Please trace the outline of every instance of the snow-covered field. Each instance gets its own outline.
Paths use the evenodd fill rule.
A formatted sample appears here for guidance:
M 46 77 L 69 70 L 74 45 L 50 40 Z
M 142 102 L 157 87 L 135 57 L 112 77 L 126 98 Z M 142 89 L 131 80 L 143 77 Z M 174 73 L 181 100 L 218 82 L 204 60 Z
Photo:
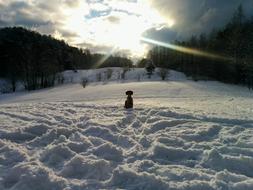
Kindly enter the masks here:
M 196 82 L 188 81 L 182 74 L 171 72 L 169 80 L 164 82 L 154 81 L 137 82 L 133 80 L 128 82 L 92 83 L 84 89 L 78 84 L 66 84 L 62 86 L 30 93 L 22 92 L 16 94 L 0 95 L 0 190 L 69 190 L 98 189 L 168 189 L 193 190 L 224 189 L 253 190 L 253 93 L 242 87 L 213 82 Z M 125 97 L 124 92 L 129 89 L 134 90 L 134 110 L 123 110 Z

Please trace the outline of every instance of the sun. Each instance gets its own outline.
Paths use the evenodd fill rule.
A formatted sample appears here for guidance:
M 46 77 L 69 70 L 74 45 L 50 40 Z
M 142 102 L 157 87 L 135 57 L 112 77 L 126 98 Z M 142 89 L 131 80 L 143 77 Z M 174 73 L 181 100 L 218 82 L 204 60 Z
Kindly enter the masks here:
M 143 44 L 142 41 L 142 36 L 145 31 L 153 27 L 154 27 L 158 30 L 160 30 L 164 27 L 171 27 L 174 25 L 174 21 L 172 19 L 170 20 L 166 20 L 159 15 L 160 14 L 152 13 L 148 13 L 150 14 L 146 14 L 139 17 L 134 16 L 125 14 L 126 15 L 121 15 L 120 20 L 121 21 L 113 24 L 108 24 L 108 25 L 110 29 L 102 34 L 101 35 L 101 40 L 106 44 L 110 44 L 118 49 L 120 49 L 129 50 L 133 56 L 144 56 L 147 51 L 147 45 Z M 154 25 L 156 24 L 154 23 L 160 23 L 158 24 Z
M 165 18 L 160 15 L 159 12 L 154 10 L 146 4 L 142 3 L 137 3 L 121 2 L 117 1 L 117 4 L 111 5 L 115 10 L 110 12 L 106 15 L 99 15 L 91 17 L 86 17 L 90 12 L 87 7 L 86 3 L 80 3 L 80 5 L 74 9 L 69 10 L 65 10 L 66 20 L 63 21 L 64 23 L 65 30 L 71 31 L 76 34 L 76 38 L 72 38 L 72 43 L 77 44 L 81 44 L 81 42 L 85 42 L 88 44 L 93 44 L 94 46 L 107 47 L 111 47 L 111 49 L 118 50 L 128 51 L 133 56 L 143 56 L 147 50 L 147 46 L 141 42 L 142 34 L 147 30 L 153 28 L 160 30 L 166 27 L 172 27 L 175 22 L 171 19 Z M 108 19 L 112 17 L 116 19 Z M 60 36 L 58 32 L 56 36 Z
M 157 11 L 153 10 L 150 7 L 140 6 L 139 5 L 137 13 L 139 16 L 128 14 L 120 14 L 120 21 L 113 25 L 111 25 L 111 29 L 107 36 L 107 43 L 111 43 L 115 46 L 121 49 L 125 49 L 131 51 L 133 55 L 137 55 L 142 56 L 147 52 L 147 46 L 141 42 L 142 36 L 144 32 L 153 27 L 160 31 L 164 27 L 171 27 L 175 24 L 175 20 L 162 17 Z
M 128 50 L 132 52 L 134 54 L 144 54 L 145 51 L 143 47 L 140 42 L 141 36 L 144 31 L 143 29 L 144 25 L 143 23 L 136 19 L 131 17 L 124 17 L 123 19 L 122 17 L 120 23 L 113 25 L 110 31 L 109 30 L 107 34 L 105 34 L 105 38 L 107 38 L 107 43 L 119 49 Z

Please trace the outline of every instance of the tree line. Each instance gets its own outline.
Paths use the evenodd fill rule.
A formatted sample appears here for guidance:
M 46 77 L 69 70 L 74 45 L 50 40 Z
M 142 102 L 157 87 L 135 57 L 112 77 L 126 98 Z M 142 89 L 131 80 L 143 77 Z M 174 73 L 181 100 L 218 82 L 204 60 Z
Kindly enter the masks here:
M 57 40 L 49 35 L 41 35 L 40 33 L 20 27 L 9 27 L 0 29 L 0 78 L 3 78 L 9 81 L 13 93 L 16 90 L 17 82 L 21 82 L 27 90 L 33 90 L 53 86 L 57 81 L 61 81 L 63 77 L 58 74 L 65 70 L 91 69 L 95 66 L 98 68 L 105 67 L 132 67 L 133 64 L 131 60 L 127 58 L 118 56 L 109 56 L 105 61 L 98 65 L 98 63 L 106 56 L 102 54 L 93 54 L 87 49 L 72 47 L 62 40 Z
M 197 49 L 226 57 L 228 59 L 222 59 L 210 58 L 188 54 L 157 46 L 152 48 L 149 52 L 147 57 L 151 58 L 156 66 L 173 69 L 183 72 L 188 76 L 192 77 L 195 80 L 203 79 L 212 80 L 212 79 L 228 83 L 247 85 L 251 90 L 253 86 L 253 18 L 247 18 L 244 13 L 242 5 L 240 5 L 235 12 L 230 22 L 222 29 L 218 30 L 214 30 L 208 34 L 202 34 L 198 36 L 192 36 L 189 40 L 183 41 L 175 41 L 175 45 Z M 139 62 L 139 66 L 143 66 L 144 61 L 143 60 Z

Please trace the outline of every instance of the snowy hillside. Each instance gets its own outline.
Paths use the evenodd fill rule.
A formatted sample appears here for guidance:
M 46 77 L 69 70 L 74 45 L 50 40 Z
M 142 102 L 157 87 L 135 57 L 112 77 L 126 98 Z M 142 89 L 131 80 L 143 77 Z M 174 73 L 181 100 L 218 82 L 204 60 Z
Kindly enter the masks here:
M 83 79 L 81 78 L 87 78 L 89 82 L 93 83 L 96 82 L 106 83 L 111 82 L 127 82 L 154 81 L 160 81 L 161 79 L 160 72 L 160 68 L 156 68 L 153 74 L 149 80 L 146 69 L 142 68 L 132 68 L 128 69 L 120 68 L 114 67 L 116 68 L 105 68 L 99 69 L 83 70 L 79 70 L 76 72 L 71 71 L 67 71 L 63 72 L 63 76 L 65 80 L 64 82 L 67 83 L 81 83 L 79 82 Z M 173 71 L 168 72 L 168 77 L 172 80 L 185 80 L 185 76 L 181 73 Z
M 110 82 L 93 82 L 83 89 L 79 83 L 80 79 L 85 75 L 91 81 L 96 78 L 96 74 L 87 75 L 89 71 L 80 71 L 75 74 L 67 72 L 63 75 L 71 81 L 55 88 L 41 90 L 30 93 L 24 92 L 0 95 L 0 190 L 62 190 L 105 189 L 148 189 L 207 190 L 212 189 L 253 190 L 253 93 L 242 87 L 213 82 L 198 82 L 188 81 L 184 75 L 176 72 L 171 72 L 167 81 L 161 82 L 158 76 L 150 80 L 141 75 L 142 70 L 137 70 L 128 73 L 128 82 L 116 80 L 118 75 L 113 75 Z M 124 92 L 130 89 L 134 91 L 134 110 L 123 110 L 125 97 Z M 143 77 L 138 81 L 136 73 Z
M 111 68 L 92 69 L 88 70 L 79 70 L 75 71 L 71 70 L 60 73 L 57 76 L 55 82 L 55 87 L 63 84 L 80 84 L 83 79 L 87 80 L 88 84 L 97 84 L 118 83 L 132 82 L 155 81 L 162 81 L 160 74 L 160 68 L 156 68 L 151 77 L 151 78 L 148 77 L 146 69 L 142 68 L 129 68 L 131 69 L 123 68 L 113 67 Z M 168 73 L 166 79 L 170 78 L 170 80 L 185 80 L 185 76 L 178 72 L 168 70 Z M 10 82 L 0 78 L 0 94 L 4 92 L 5 94 L 7 91 L 11 92 Z M 24 87 L 22 82 L 17 82 L 17 92 L 24 91 Z

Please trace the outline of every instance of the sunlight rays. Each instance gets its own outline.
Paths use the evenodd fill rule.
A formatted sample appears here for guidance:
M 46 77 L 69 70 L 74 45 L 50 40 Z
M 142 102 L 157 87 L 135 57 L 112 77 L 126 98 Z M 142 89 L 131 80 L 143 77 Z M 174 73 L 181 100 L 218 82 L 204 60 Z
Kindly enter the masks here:
M 108 60 L 111 55 L 113 55 L 113 54 L 116 50 L 118 48 L 114 47 L 113 47 L 111 51 L 107 54 L 102 57 L 99 61 L 94 64 L 93 68 L 95 68 L 95 69 L 100 67 L 98 66 L 100 66 L 107 60 Z
M 231 60 L 231 58 L 224 56 L 203 51 L 191 48 L 185 47 L 180 46 L 171 44 L 169 43 L 162 42 L 147 38 L 143 37 L 141 37 L 141 41 L 151 44 L 160 46 L 174 50 L 180 52 L 193 55 L 215 59 L 226 60 Z
M 65 36 L 68 36 L 68 41 L 75 45 L 76 44 L 86 44 L 86 49 L 90 46 L 99 46 L 110 47 L 113 49 L 117 48 L 120 51 L 126 52 L 131 57 L 139 57 L 144 56 L 147 51 L 147 46 L 139 41 L 144 32 L 150 29 L 162 30 L 162 29 L 171 27 L 176 23 L 174 19 L 165 17 L 160 14 L 160 12 L 152 8 L 150 4 L 145 1 L 139 1 L 135 2 L 129 1 L 109 1 L 106 3 L 89 3 L 78 0 L 75 7 L 62 7 L 61 9 L 64 19 L 61 20 L 62 26 L 62 30 L 58 30 L 54 35 L 60 39 Z M 100 52 L 103 53 L 108 52 L 105 49 L 105 52 Z

